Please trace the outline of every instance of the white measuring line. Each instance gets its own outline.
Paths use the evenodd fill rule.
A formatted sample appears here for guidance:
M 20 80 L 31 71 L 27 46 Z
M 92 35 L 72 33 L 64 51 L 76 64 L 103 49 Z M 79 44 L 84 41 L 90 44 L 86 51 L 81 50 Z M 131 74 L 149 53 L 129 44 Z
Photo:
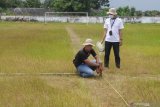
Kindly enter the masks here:
M 131 107 L 133 105 L 137 105 L 135 106 L 142 105 L 148 107 L 150 106 L 149 103 L 133 103 L 132 105 L 128 104 L 128 103 L 124 98 L 113 86 L 107 79 L 104 79 L 109 85 L 120 97 L 126 105 L 127 107 Z M 102 52 L 99 52 L 99 56 L 103 55 L 102 54 Z
M 125 103 L 127 107 L 131 107 L 130 106 L 120 93 L 116 90 L 110 82 L 106 79 L 104 79 L 109 85 L 120 97 L 124 102 Z M 99 57 L 102 56 L 102 52 L 99 51 Z
M 120 97 L 124 102 L 125 103 L 127 107 L 131 107 L 130 106 L 120 93 L 116 90 L 110 82 L 106 79 L 105 80 L 109 85 Z
M 0 73 L 0 76 L 22 76 L 35 75 L 43 75 L 41 76 L 46 75 L 77 75 L 77 73 Z

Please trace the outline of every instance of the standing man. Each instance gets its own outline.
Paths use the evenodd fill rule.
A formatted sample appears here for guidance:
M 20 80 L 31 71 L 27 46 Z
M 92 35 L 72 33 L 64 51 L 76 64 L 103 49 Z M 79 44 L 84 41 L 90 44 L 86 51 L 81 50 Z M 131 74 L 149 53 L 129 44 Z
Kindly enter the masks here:
M 114 54 L 115 58 L 115 63 L 117 68 L 120 68 L 120 63 L 119 46 L 122 46 L 123 37 L 122 36 L 122 30 L 124 27 L 123 23 L 121 19 L 117 17 L 117 13 L 115 8 L 110 8 L 108 13 L 107 11 L 108 16 L 109 14 L 109 18 L 106 19 L 104 25 L 104 36 L 102 42 L 102 44 L 105 40 L 105 50 L 104 65 L 105 67 L 109 68 L 109 61 L 110 51 L 113 45 Z
M 74 64 L 77 70 L 80 75 L 80 76 L 85 78 L 94 76 L 94 72 L 92 72 L 96 70 L 98 74 L 100 74 L 101 76 L 102 70 L 102 64 L 100 62 L 98 57 L 96 53 L 92 47 L 94 46 L 92 39 L 86 39 L 84 43 L 83 42 L 84 47 L 77 53 L 74 60 L 73 59 L 73 64 Z M 94 61 L 90 61 L 88 58 L 91 54 L 95 59 Z

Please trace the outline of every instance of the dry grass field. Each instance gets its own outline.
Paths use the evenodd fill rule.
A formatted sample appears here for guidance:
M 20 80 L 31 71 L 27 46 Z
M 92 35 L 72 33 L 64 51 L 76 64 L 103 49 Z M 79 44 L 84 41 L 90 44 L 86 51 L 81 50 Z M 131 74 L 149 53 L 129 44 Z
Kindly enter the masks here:
M 74 73 L 75 69 L 71 62 L 75 54 L 73 51 L 74 47 L 71 40 L 70 35 L 65 28 L 68 27 L 72 29 L 72 30 L 80 40 L 80 44 L 87 38 L 91 38 L 96 42 L 101 40 L 103 32 L 103 24 L 91 24 L 87 25 L 83 24 L 54 23 L 50 23 L 46 25 L 42 23 L 31 23 L 9 22 L 0 22 L 0 93 L 0 106 L 3 107 L 125 107 L 126 105 L 120 97 L 111 87 L 108 82 L 124 97 L 128 104 L 135 103 L 149 103 L 151 107 L 159 107 L 160 105 L 160 55 L 160 24 L 125 24 L 125 28 L 123 32 L 124 36 L 124 41 L 121 50 L 122 68 L 119 70 L 115 69 L 113 51 L 111 55 L 110 69 L 105 71 L 102 78 L 94 77 L 96 78 L 83 79 L 76 75 L 71 76 L 65 75 L 64 76 L 50 75 L 42 76 L 33 74 L 44 73 Z M 15 75 L 3 75 L 3 73 L 7 74 L 18 73 L 25 73 L 30 74 L 21 76 Z M 103 59 L 103 53 L 101 57 Z

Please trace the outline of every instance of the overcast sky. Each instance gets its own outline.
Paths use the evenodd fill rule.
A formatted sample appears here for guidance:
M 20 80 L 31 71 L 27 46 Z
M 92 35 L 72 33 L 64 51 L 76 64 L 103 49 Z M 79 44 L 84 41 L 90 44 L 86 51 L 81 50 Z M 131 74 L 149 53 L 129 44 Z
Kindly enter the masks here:
M 141 11 L 150 10 L 160 10 L 160 0 L 110 0 L 110 7 L 115 7 L 115 8 L 127 6 L 134 7 L 137 9 L 135 10 L 143 10 Z
M 159 10 L 160 12 L 160 0 L 109 0 L 110 2 L 110 7 L 115 7 L 115 8 L 127 6 L 134 7 L 137 9 L 135 10 L 143 10 L 141 11 L 150 10 Z M 40 1 L 44 1 L 46 0 L 42 0 Z

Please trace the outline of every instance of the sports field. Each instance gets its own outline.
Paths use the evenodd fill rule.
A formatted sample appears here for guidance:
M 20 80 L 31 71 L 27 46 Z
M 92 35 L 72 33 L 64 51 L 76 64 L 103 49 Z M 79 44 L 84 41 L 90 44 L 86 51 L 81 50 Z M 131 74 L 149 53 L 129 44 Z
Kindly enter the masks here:
M 104 72 L 102 78 L 97 78 L 83 79 L 76 75 L 66 76 L 49 75 L 45 76 L 34 75 L 34 74 L 45 73 L 74 73 L 75 69 L 72 63 L 73 58 L 76 50 L 81 47 L 82 42 L 87 38 L 92 38 L 96 42 L 101 40 L 103 32 L 103 24 L 79 24 L 57 23 L 50 23 L 46 24 L 40 23 L 6 22 L 0 22 L 0 106 L 5 107 L 125 107 L 126 104 L 111 87 L 108 82 L 112 84 L 116 90 L 120 93 L 128 104 L 135 103 L 145 103 L 150 104 L 151 107 L 160 107 L 160 42 L 160 24 L 125 24 L 125 28 L 123 32 L 124 35 L 123 40 L 123 45 L 121 48 L 121 55 L 122 65 L 120 70 L 115 69 L 113 51 L 110 58 L 110 69 Z M 28 75 L 17 76 L 19 75 L 2 75 L 4 74 L 25 73 Z M 103 60 L 103 53 L 101 57 Z

